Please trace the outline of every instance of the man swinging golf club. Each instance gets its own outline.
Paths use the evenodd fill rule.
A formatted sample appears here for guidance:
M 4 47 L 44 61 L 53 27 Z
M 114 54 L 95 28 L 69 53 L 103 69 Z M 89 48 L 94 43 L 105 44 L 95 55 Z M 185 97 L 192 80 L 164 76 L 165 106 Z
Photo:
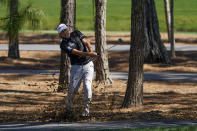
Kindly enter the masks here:
M 82 116 L 89 116 L 89 105 L 91 101 L 92 97 L 92 90 L 91 88 L 94 70 L 94 65 L 92 61 L 92 57 L 97 57 L 97 53 L 92 51 L 92 47 L 90 43 L 86 38 L 87 37 L 80 32 L 81 31 L 76 30 L 70 33 L 68 27 L 64 24 L 60 24 L 57 29 L 59 35 L 62 39 L 62 41 L 60 45 L 60 48 L 67 53 L 70 58 L 71 62 L 71 67 L 70 86 L 68 92 L 67 98 L 66 107 L 69 110 L 72 106 L 75 94 L 77 93 L 80 86 L 82 79 L 83 81 L 83 90 L 85 95 L 84 96 L 84 102 L 85 108 L 83 114 L 82 112 Z

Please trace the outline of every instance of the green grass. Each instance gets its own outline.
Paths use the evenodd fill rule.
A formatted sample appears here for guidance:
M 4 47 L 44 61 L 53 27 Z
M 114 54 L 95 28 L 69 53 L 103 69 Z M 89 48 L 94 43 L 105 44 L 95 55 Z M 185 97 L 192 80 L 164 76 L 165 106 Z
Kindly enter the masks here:
M 107 30 L 110 31 L 130 31 L 131 5 L 131 0 L 124 0 L 120 2 L 120 0 L 107 0 Z M 197 1 L 195 0 L 187 0 L 189 1 L 181 0 L 175 0 L 175 9 L 174 7 L 175 13 L 174 12 L 175 18 L 175 30 L 177 31 L 190 32 L 197 32 Z M 43 9 L 46 15 L 46 19 L 43 25 L 42 29 L 45 30 L 54 30 L 58 24 L 59 23 L 60 7 L 60 0 L 30 0 L 28 1 L 32 1 L 33 5 L 38 8 Z M 94 18 L 92 0 L 77 0 L 77 20 L 76 25 L 78 29 L 83 30 L 93 30 L 94 28 Z M 160 29 L 162 32 L 167 30 L 166 29 L 165 19 L 164 8 L 164 4 L 163 0 L 155 0 L 156 4 L 157 12 L 159 20 L 160 25 Z M 0 13 L 1 11 L 0 17 L 3 17 L 7 11 L 5 8 L 5 6 L 1 4 L 0 7 Z M 21 4 L 22 5 L 28 4 L 27 3 L 27 1 L 23 0 L 20 0 Z M 28 29 L 28 27 L 25 28 Z
M 130 129 L 115 129 L 101 130 L 96 130 L 99 131 L 197 131 L 197 126 L 183 126 L 181 127 L 158 127 L 148 128 L 144 128 Z

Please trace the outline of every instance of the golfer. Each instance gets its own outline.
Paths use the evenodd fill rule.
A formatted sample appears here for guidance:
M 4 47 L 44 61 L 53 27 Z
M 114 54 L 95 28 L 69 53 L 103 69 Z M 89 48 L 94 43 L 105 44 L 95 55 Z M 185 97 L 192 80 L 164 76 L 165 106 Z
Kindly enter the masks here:
M 80 32 L 81 31 L 76 30 L 70 33 L 69 29 L 68 28 L 65 24 L 60 24 L 57 29 L 59 35 L 62 39 L 62 41 L 60 45 L 60 48 L 67 53 L 70 58 L 71 62 L 71 67 L 70 86 L 68 92 L 66 106 L 67 109 L 70 109 L 73 103 L 74 97 L 76 93 L 77 93 L 80 86 L 82 79 L 83 81 L 83 90 L 85 95 L 84 96 L 84 104 L 85 108 L 83 114 L 82 112 L 82 116 L 89 116 L 89 105 L 91 101 L 92 97 L 92 90 L 91 88 L 94 70 L 94 65 L 92 61 L 92 57 L 96 57 L 97 53 L 92 51 L 92 47 L 90 43 L 86 38 L 87 37 Z

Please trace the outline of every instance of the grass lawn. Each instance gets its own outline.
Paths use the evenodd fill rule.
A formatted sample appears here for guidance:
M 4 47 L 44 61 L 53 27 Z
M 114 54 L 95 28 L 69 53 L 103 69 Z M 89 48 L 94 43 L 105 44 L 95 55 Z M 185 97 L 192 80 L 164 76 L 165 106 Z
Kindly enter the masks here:
M 131 0 L 125 0 L 120 2 L 119 0 L 108 0 L 107 7 L 107 30 L 110 31 L 126 31 L 130 30 L 131 4 Z M 175 0 L 175 14 L 174 12 L 175 18 L 175 27 L 176 31 L 188 31 L 192 32 L 197 31 L 197 18 L 196 14 L 197 10 L 197 1 L 195 0 L 191 0 L 187 1 L 183 0 Z M 51 30 L 55 29 L 59 21 L 60 7 L 60 0 L 41 0 L 37 1 L 33 0 L 29 0 L 32 1 L 33 5 L 38 8 L 43 9 L 46 15 L 46 19 L 44 23 L 44 25 L 42 29 L 47 30 Z M 77 0 L 77 22 L 76 24 L 78 29 L 83 30 L 93 30 L 94 25 L 94 21 L 93 8 L 92 0 Z M 164 10 L 164 4 L 162 0 L 155 0 L 160 26 L 161 31 L 166 31 L 165 19 Z M 4 5 L 0 4 L 0 12 L 7 12 Z M 20 0 L 22 4 L 27 4 L 25 3 L 27 2 Z M 3 17 L 5 13 L 1 13 L 0 17 Z

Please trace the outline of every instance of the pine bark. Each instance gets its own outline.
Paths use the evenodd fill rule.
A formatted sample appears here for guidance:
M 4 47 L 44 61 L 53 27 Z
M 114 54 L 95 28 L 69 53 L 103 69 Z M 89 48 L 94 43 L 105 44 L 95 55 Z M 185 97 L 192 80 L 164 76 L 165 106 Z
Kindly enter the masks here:
M 18 31 L 14 31 L 14 34 L 12 31 L 13 29 L 9 29 L 8 34 L 9 40 L 9 44 L 8 57 L 13 58 L 15 59 L 20 58 L 19 52 L 19 48 Z M 17 22 L 15 21 L 17 21 L 17 17 L 13 17 L 16 15 L 18 15 L 18 0 L 11 0 L 9 1 L 10 3 L 10 18 L 11 28 L 14 28 L 12 27 L 16 26 Z
M 145 30 L 146 41 L 145 48 L 144 53 L 145 51 L 145 61 L 148 62 L 158 62 L 169 64 L 171 63 L 171 61 L 170 57 L 169 57 L 166 49 L 161 39 L 159 28 L 159 24 L 157 15 L 156 11 L 155 4 L 154 0 L 146 0 L 145 3 L 145 19 L 146 23 Z
M 99 55 L 97 60 L 96 63 L 95 70 L 96 68 L 96 81 L 98 81 L 100 83 L 108 84 L 112 83 L 112 79 L 110 77 L 108 61 L 108 53 L 106 47 L 107 47 L 106 44 L 106 7 L 107 1 L 105 0 L 95 0 L 96 11 L 95 22 L 95 47 L 96 51 Z
M 63 23 L 67 25 L 70 31 L 70 32 L 74 31 L 75 27 L 76 15 L 76 0 L 61 0 L 61 16 L 60 23 Z M 70 82 L 70 72 L 71 66 L 70 59 L 67 54 L 63 51 L 61 51 L 60 69 L 59 82 L 58 91 L 60 91 L 67 90 L 69 86 Z
M 175 51 L 175 47 L 173 46 L 175 46 L 174 33 L 174 0 L 171 0 L 171 5 L 170 3 L 171 7 L 171 31 L 170 36 L 171 40 L 170 38 L 171 48 L 171 57 L 174 58 L 176 57 Z
M 144 6 L 144 0 L 132 0 L 132 5 L 131 28 L 131 44 L 130 49 L 129 68 L 129 72 L 127 88 L 124 100 L 121 107 L 126 108 L 133 106 L 138 106 L 143 104 L 143 73 L 144 55 L 144 51 L 145 37 L 145 33 Z

